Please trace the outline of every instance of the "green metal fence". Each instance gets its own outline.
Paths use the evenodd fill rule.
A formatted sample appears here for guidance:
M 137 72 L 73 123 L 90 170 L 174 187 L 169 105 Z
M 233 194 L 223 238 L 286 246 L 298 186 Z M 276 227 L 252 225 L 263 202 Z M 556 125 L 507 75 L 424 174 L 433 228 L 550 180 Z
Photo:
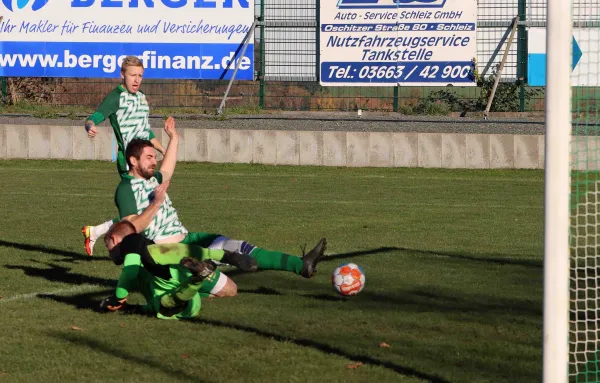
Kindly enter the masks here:
M 368 110 L 397 111 L 407 113 L 432 113 L 450 110 L 483 110 L 495 69 L 503 55 L 512 22 L 515 17 L 520 21 L 516 43 L 510 49 L 500 89 L 492 111 L 540 111 L 544 109 L 543 92 L 526 87 L 527 59 L 527 33 L 525 25 L 534 5 L 538 18 L 540 12 L 545 12 L 545 0 L 478 0 L 478 72 L 483 80 L 480 87 L 320 87 L 318 80 L 319 46 L 319 0 L 258 0 L 255 11 L 260 24 L 255 33 L 255 81 L 235 81 L 227 99 L 226 110 L 242 112 L 262 109 L 295 110 Z M 40 103 L 59 106 L 96 106 L 119 79 L 1 78 L 0 89 L 5 104 Z M 199 113 L 215 113 L 227 86 L 227 81 L 159 80 L 145 79 L 143 89 L 154 108 L 166 107 Z

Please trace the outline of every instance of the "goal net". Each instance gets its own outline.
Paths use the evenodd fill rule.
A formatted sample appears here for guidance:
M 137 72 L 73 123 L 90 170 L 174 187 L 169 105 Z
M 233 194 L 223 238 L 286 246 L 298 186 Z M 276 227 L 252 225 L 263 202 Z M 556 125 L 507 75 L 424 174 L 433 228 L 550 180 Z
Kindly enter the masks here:
M 599 305 L 600 293 L 600 226 L 600 142 L 598 138 L 600 131 L 600 0 L 573 0 L 571 6 L 572 24 L 571 37 L 571 107 L 572 131 L 570 141 L 570 196 L 569 245 L 570 249 L 569 302 L 569 350 L 568 373 L 570 382 L 600 382 L 600 335 L 599 331 L 600 309 Z

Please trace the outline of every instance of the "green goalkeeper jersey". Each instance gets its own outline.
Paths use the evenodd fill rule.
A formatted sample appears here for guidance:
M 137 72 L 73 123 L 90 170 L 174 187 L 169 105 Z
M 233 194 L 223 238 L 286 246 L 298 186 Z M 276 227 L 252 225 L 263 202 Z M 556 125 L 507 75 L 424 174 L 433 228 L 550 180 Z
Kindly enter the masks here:
M 154 189 L 161 183 L 163 178 L 161 173 L 157 171 L 154 176 L 149 179 L 140 178 L 136 178 L 129 175 L 124 175 L 115 193 L 115 202 L 121 219 L 130 215 L 139 215 L 147 208 L 154 198 Z M 151 240 L 156 241 L 181 234 L 187 234 L 188 232 L 179 219 L 177 211 L 173 206 L 170 198 L 166 195 L 165 200 L 147 228 L 144 232 L 144 235 Z
M 122 85 L 119 85 L 108 94 L 96 110 L 89 118 L 96 126 L 108 118 L 113 129 L 118 146 L 117 163 L 117 168 L 121 177 L 128 172 L 128 168 L 125 157 L 125 151 L 129 142 L 134 138 L 152 140 L 155 136 L 151 129 L 149 122 L 149 107 L 145 96 L 141 91 L 134 94 L 129 93 Z
M 188 303 L 183 311 L 171 317 L 166 317 L 160 314 L 160 300 L 163 295 L 170 293 L 187 284 L 191 275 L 190 271 L 178 265 L 184 257 L 192 257 L 203 260 L 208 259 L 216 259 L 223 256 L 223 250 L 213 250 L 180 244 L 155 244 L 139 234 L 132 234 L 125 238 L 120 245 L 120 252 L 125 256 L 121 259 L 112 259 L 117 264 L 123 264 L 115 295 L 119 300 L 128 297 L 131 292 L 138 291 L 146 298 L 146 305 L 142 307 L 145 311 L 155 313 L 160 319 L 169 319 L 190 318 L 199 314 L 201 302 L 200 294 L 196 294 Z M 219 279 L 220 273 L 216 271 L 202 281 L 201 292 L 209 292 Z
M 154 313 L 161 319 L 170 319 L 191 318 L 198 315 L 201 307 L 201 302 L 200 295 L 196 294 L 188 303 L 183 311 L 171 317 L 167 317 L 160 314 L 160 300 L 162 296 L 180 287 L 189 277 L 182 268 L 176 265 L 172 265 L 164 266 L 169 275 L 162 278 L 154 275 L 144 268 L 141 256 L 135 253 L 130 253 L 125 256 L 124 264 L 117 288 L 116 293 L 117 298 L 121 299 L 127 297 L 129 293 L 137 290 L 146 298 L 146 305 L 142 306 L 144 311 Z

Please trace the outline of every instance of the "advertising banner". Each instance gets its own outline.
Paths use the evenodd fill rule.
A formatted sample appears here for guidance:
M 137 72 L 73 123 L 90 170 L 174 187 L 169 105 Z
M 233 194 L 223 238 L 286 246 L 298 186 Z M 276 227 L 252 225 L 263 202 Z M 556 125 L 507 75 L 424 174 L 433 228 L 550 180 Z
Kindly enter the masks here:
M 447 85 L 474 86 L 474 61 L 476 53 L 477 0 L 321 0 L 320 15 L 320 81 L 323 86 L 393 86 L 397 85 L 420 86 L 443 86 Z
M 254 17 L 254 0 L 1 0 L 0 13 L 4 18 L 0 25 L 0 76 L 81 77 L 93 78 L 118 77 L 120 64 L 124 56 L 133 55 L 140 57 L 146 69 L 145 78 L 184 79 L 230 79 L 237 60 L 241 60 L 236 79 L 253 80 L 253 35 L 244 57 L 239 57 L 240 44 L 251 27 Z M 230 70 L 224 70 L 231 63 Z
M 599 60 L 597 47 L 600 43 L 600 29 L 593 27 L 586 28 L 572 28 L 572 38 L 571 61 L 572 67 L 571 82 L 572 86 L 588 86 L 595 87 L 600 86 L 600 72 L 598 69 Z M 530 28 L 528 31 L 528 84 L 531 86 L 546 86 L 546 62 L 547 58 L 546 51 L 546 28 Z

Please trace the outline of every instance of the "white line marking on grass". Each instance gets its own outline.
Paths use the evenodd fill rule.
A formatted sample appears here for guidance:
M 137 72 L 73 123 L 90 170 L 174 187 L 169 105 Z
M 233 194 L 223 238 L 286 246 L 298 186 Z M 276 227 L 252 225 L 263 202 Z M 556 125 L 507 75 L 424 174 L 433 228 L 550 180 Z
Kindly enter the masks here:
M 247 198 L 225 197 L 199 197 L 194 199 L 194 202 L 207 202 L 211 201 L 222 202 L 235 202 L 266 203 L 270 204 L 274 203 L 291 204 L 349 205 L 383 206 L 379 200 L 351 200 L 347 201 L 339 200 L 304 200 L 265 198 Z M 384 202 L 385 207 L 401 207 L 440 208 L 474 208 L 507 209 L 524 209 L 537 210 L 545 208 L 542 203 L 538 206 L 532 205 L 486 205 L 485 203 L 473 204 L 450 204 L 443 202 L 431 203 L 399 202 Z M 70 198 L 74 196 L 81 197 L 107 198 L 106 194 L 98 194 L 86 193 L 84 194 L 74 193 L 34 192 L 0 192 L 0 196 L 7 195 L 32 195 Z
M 44 196 L 61 197 L 69 198 L 70 197 L 102 197 L 106 198 L 108 196 L 105 194 L 101 194 L 79 193 L 71 193 L 65 192 L 61 193 L 47 192 L 2 192 L 0 195 L 30 195 Z
M 337 200 L 300 200 L 278 199 L 252 198 L 220 198 L 199 198 L 198 201 L 241 202 L 275 203 L 300 204 L 315 204 L 338 205 L 364 205 L 392 207 L 404 207 L 413 206 L 425 208 L 440 208 L 444 207 L 459 208 L 483 208 L 504 209 L 508 208 L 529 209 L 539 210 L 544 208 L 543 204 L 539 206 L 525 205 L 496 205 L 474 204 L 450 204 L 442 202 L 438 203 L 425 203 L 403 202 L 386 202 L 383 204 L 378 200 L 353 200 L 349 201 Z
M 8 167 L 4 168 L 0 166 L 0 171 L 6 172 L 17 171 L 20 173 L 25 172 L 39 172 L 48 173 L 52 172 L 56 173 L 69 172 L 82 172 L 86 173 L 107 174 L 114 174 L 117 172 L 107 170 L 89 169 L 73 168 L 69 169 L 53 168 L 48 169 L 46 168 L 35 168 L 23 167 L 25 168 L 17 167 Z
M 523 183 L 543 183 L 544 179 L 528 179 L 492 177 L 475 178 L 467 177 L 458 177 L 451 175 L 445 177 L 435 176 L 392 175 L 370 174 L 359 175 L 351 174 L 343 174 L 340 178 L 359 179 L 418 180 L 429 181 L 433 180 L 446 181 L 463 181 L 484 182 Z M 198 174 L 186 174 L 186 176 L 192 176 L 195 178 L 201 178 L 209 176 L 251 177 L 262 178 L 297 178 L 318 179 L 320 178 L 329 180 L 332 176 L 332 173 L 314 174 L 280 174 L 256 173 L 252 174 L 242 173 L 217 173 L 201 172 Z
M 539 183 L 544 183 L 544 178 L 532 179 L 525 179 L 506 177 L 457 177 L 451 174 L 444 177 L 434 176 L 391 175 L 369 174 L 359 175 L 353 174 L 344 174 L 345 178 L 372 179 L 409 180 L 422 180 L 426 181 L 431 180 L 458 181 L 489 182 Z M 314 174 L 279 173 L 275 174 L 254 172 L 250 173 L 230 172 L 207 172 L 200 170 L 196 170 L 180 169 L 177 174 L 181 177 L 182 175 L 191 176 L 195 178 L 202 178 L 211 176 L 222 177 L 289 178 L 308 178 L 315 179 L 322 178 L 329 179 L 332 173 Z M 20 173 L 26 172 L 61 173 L 73 173 L 114 174 L 114 170 L 79 169 L 75 168 L 71 169 L 48 169 L 22 168 L 16 167 L 4 168 L 0 167 L 0 172 L 9 172 L 16 171 Z M 476 171 L 471 169 L 464 169 L 464 171 Z M 462 169 L 452 169 L 458 172 Z M 494 169 L 487 169 L 483 171 L 490 171 Z
M 38 292 L 34 293 L 22 294 L 10 297 L 6 297 L 0 300 L 0 304 L 9 302 L 27 300 L 31 299 L 36 298 L 40 295 L 61 295 L 67 293 L 75 293 L 82 292 L 99 288 L 104 286 L 96 285 L 81 285 L 70 288 L 57 290 L 50 292 Z

